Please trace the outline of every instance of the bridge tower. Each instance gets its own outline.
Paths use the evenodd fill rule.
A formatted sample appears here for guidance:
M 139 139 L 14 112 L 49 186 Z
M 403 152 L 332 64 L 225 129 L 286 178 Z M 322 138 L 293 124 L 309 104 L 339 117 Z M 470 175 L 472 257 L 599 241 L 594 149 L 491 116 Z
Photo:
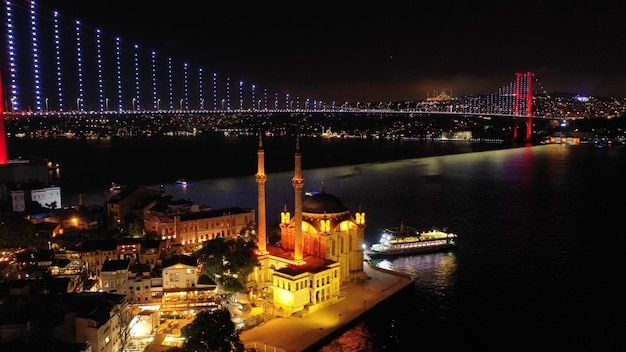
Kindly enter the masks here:
M 522 73 L 518 72 L 516 75 L 514 108 L 514 114 L 517 116 L 525 116 L 523 117 L 516 117 L 514 121 L 514 132 L 513 139 L 517 141 L 518 135 L 518 125 L 526 124 L 525 142 L 529 140 L 531 136 L 532 130 L 532 78 L 533 74 L 530 72 Z
M 0 75 L 0 165 L 4 165 L 8 162 L 7 158 L 6 141 L 5 121 L 4 108 L 4 102 L 3 95 L 4 93 L 2 87 L 3 87 L 1 73 Z

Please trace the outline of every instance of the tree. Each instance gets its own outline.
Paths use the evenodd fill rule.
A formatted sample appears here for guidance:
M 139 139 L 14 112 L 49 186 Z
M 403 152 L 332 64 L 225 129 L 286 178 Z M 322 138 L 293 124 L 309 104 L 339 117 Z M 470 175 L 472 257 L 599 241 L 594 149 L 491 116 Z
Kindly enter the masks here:
M 224 268 L 224 255 L 227 251 L 226 240 L 222 237 L 219 237 L 205 242 L 203 247 L 198 252 L 198 256 L 202 264 L 203 273 L 213 278 L 216 275 L 222 275 Z
M 202 263 L 203 273 L 211 277 L 219 277 L 219 283 L 225 290 L 233 292 L 242 292 L 246 285 L 248 276 L 252 273 L 255 267 L 259 265 L 258 259 L 253 251 L 256 247 L 254 242 L 242 237 L 227 239 L 220 237 L 205 242 L 204 246 L 198 251 L 198 256 Z M 238 281 L 237 285 L 234 281 Z
M 49 209 L 53 209 L 52 210 L 56 209 L 58 205 L 57 202 L 58 201 L 54 201 L 50 203 L 45 203 L 45 207 Z
M 68 248 L 80 243 L 91 240 L 104 240 L 119 239 L 119 232 L 114 230 L 108 230 L 96 228 L 97 229 L 79 229 L 75 227 L 71 227 L 64 230 L 63 234 L 57 236 L 52 240 L 61 248 Z
M 124 233 L 125 231 L 129 237 L 134 238 L 139 238 L 143 237 L 144 233 L 143 234 L 144 229 L 143 218 L 140 217 L 133 213 L 124 218 L 123 225 L 124 223 L 123 229 Z
M 154 241 L 158 241 L 161 239 L 161 235 L 159 235 L 159 233 L 155 231 L 149 231 L 148 233 L 147 231 L 144 237 L 147 240 Z
M 230 351 L 237 352 L 242 352 L 245 350 L 235 329 L 235 326 L 231 319 L 230 311 L 222 307 L 221 309 L 200 311 L 192 322 L 181 329 L 181 335 L 185 338 L 185 342 L 182 348 L 183 351 L 224 352 Z
M 44 208 L 39 202 L 32 200 L 28 201 L 26 201 L 25 208 L 25 212 L 29 214 L 35 214 L 44 212 L 45 209 Z
M 249 221 L 246 225 L 239 230 L 238 235 L 239 237 L 244 238 L 249 241 L 252 241 L 256 243 L 258 240 L 258 236 L 255 230 L 255 225 L 254 221 Z
M 268 232 L 266 233 L 267 237 L 268 243 L 279 245 L 281 241 L 281 235 L 279 223 L 275 223 L 274 225 L 270 226 L 268 226 L 266 230 Z
M 245 288 L 239 280 L 232 276 L 223 276 L 220 280 L 220 284 L 222 285 L 222 289 L 227 292 L 237 293 L 241 293 L 245 291 Z
M 0 248 L 28 248 L 33 247 L 36 233 L 36 226 L 29 221 L 18 215 L 7 214 L 0 216 Z

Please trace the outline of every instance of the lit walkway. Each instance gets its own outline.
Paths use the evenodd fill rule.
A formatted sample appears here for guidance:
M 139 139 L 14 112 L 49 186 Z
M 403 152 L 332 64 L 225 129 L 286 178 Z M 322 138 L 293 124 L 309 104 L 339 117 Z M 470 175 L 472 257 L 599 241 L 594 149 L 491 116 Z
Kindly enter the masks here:
M 304 351 L 338 330 L 342 324 L 346 324 L 355 319 L 371 308 L 401 289 L 414 283 L 409 276 L 372 267 L 368 263 L 364 263 L 364 272 L 371 278 L 362 283 L 349 283 L 342 286 L 341 292 L 346 295 L 346 298 L 331 306 L 303 317 L 292 316 L 283 318 L 274 318 L 264 324 L 239 333 L 241 341 L 248 347 L 254 347 L 259 351 L 292 352 Z

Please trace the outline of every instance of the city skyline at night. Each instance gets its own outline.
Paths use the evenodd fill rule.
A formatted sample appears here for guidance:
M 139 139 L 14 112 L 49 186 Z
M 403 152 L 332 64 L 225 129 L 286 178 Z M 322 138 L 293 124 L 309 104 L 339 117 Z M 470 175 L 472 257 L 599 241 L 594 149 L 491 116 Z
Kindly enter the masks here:
M 568 7 L 525 5 L 512 15 L 501 5 L 493 5 L 487 11 L 476 5 L 451 4 L 450 10 L 444 17 L 432 5 L 390 5 L 383 9 L 371 2 L 350 6 L 345 4 L 329 7 L 320 2 L 309 11 L 297 12 L 283 8 L 228 5 L 219 9 L 205 11 L 183 6 L 164 8 L 159 4 L 108 2 L 102 5 L 68 1 L 35 1 L 37 28 L 28 27 L 32 3 L 12 0 L 15 32 L 27 25 L 29 37 L 40 36 L 38 46 L 18 42 L 16 62 L 23 67 L 36 60 L 43 66 L 73 66 L 72 82 L 63 104 L 83 109 L 106 110 L 145 108 L 187 108 L 193 104 L 213 109 L 230 102 L 230 109 L 261 102 L 290 101 L 312 106 L 315 100 L 352 101 L 387 101 L 420 100 L 441 91 L 449 91 L 453 96 L 485 94 L 512 79 L 517 71 L 532 70 L 541 80 L 535 87 L 549 91 L 601 96 L 623 97 L 621 74 L 623 67 L 613 55 L 602 55 L 609 41 L 620 33 L 608 13 L 603 16 L 604 26 L 593 29 L 590 20 L 601 9 L 595 7 L 584 13 Z M 43 87 L 58 84 L 58 71 L 41 69 L 41 76 L 25 78 Z M 53 98 L 32 92 L 33 110 L 48 108 Z M 86 98 L 81 96 L 94 86 L 99 86 L 100 96 Z M 61 46 L 51 39 L 55 27 L 61 35 Z M 151 86 L 143 83 L 157 71 L 160 76 Z M 191 98 L 189 92 L 200 92 L 209 98 Z M 185 83 L 172 88 L 171 77 Z M 577 27 L 563 25 L 576 19 Z M 129 82 L 121 89 L 121 76 Z M 80 106 L 90 100 L 91 106 Z

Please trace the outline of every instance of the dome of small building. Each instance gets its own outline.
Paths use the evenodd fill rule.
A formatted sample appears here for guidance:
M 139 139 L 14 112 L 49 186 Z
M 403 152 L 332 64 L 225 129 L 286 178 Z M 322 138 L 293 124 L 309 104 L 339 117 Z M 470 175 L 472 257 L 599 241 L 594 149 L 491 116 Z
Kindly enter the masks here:
M 316 194 L 309 196 L 305 198 L 302 204 L 302 211 L 308 213 L 322 214 L 327 213 L 331 214 L 334 213 L 340 213 L 348 211 L 348 210 L 338 198 L 330 194 L 326 193 L 322 190 L 322 191 Z

